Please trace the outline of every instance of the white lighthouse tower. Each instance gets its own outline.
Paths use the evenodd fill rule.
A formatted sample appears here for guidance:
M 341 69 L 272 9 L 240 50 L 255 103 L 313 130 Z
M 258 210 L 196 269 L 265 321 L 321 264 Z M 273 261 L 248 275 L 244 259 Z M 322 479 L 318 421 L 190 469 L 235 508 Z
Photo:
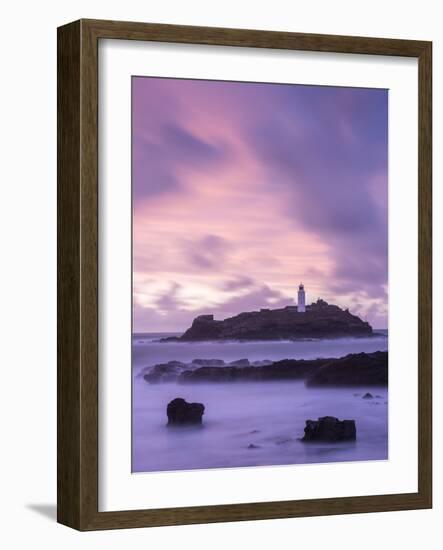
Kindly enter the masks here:
M 298 290 L 298 306 L 297 311 L 300 312 L 304 312 L 306 311 L 305 304 L 305 292 L 303 283 L 300 283 Z

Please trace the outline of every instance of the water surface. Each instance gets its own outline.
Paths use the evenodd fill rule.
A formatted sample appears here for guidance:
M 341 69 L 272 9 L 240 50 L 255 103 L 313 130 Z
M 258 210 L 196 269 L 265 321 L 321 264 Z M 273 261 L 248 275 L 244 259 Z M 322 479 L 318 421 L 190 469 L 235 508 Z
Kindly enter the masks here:
M 189 362 L 196 358 L 234 360 L 247 357 L 250 361 L 267 359 L 333 357 L 364 351 L 368 352 L 387 349 L 387 335 L 385 331 L 375 338 L 344 339 L 288 342 L 162 343 L 155 342 L 159 335 L 133 335 L 133 471 L 138 472 L 312 463 L 364 460 L 383 460 L 388 458 L 388 401 L 387 388 L 364 387 L 360 388 L 306 388 L 302 381 L 189 384 L 168 383 L 151 385 L 138 375 L 142 368 L 171 360 Z M 338 443 L 301 443 L 306 419 L 314 419 L 327 415 L 356 420 L 358 441 Z M 204 425 L 197 428 L 167 428 L 166 405 L 177 396 L 188 400 L 205 404 Z M 376 397 L 370 401 L 361 398 L 368 391 Z

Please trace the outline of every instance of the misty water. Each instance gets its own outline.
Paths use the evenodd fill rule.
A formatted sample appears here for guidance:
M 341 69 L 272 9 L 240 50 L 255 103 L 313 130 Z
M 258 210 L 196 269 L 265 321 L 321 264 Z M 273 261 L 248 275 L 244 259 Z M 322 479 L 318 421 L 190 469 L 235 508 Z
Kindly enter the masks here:
M 293 358 L 341 357 L 349 353 L 387 350 L 388 340 L 386 331 L 381 331 L 373 338 L 363 338 L 282 342 L 246 342 L 160 343 L 155 340 L 165 335 L 135 334 L 133 338 L 133 472 L 139 472 L 313 463 L 365 460 L 384 460 L 388 458 L 388 388 L 367 386 L 355 388 L 321 387 L 305 387 L 304 382 L 298 380 L 192 384 L 166 383 L 148 384 L 141 375 L 142 369 L 160 363 L 176 360 L 190 362 L 195 359 L 222 359 L 227 362 L 245 358 L 251 361 Z M 355 419 L 357 428 L 357 441 L 329 443 L 301 442 L 306 419 L 316 419 L 321 416 L 334 416 L 340 419 Z M 202 427 L 167 428 L 166 406 L 175 397 L 181 397 L 190 402 L 202 402 L 206 407 Z M 369 400 L 361 399 L 367 391 L 375 397 Z

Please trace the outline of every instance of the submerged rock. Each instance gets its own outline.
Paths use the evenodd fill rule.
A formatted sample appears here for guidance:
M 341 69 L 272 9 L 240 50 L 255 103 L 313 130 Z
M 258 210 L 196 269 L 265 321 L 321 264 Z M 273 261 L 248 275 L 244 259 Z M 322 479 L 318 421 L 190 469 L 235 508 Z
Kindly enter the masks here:
M 329 416 L 321 417 L 317 420 L 307 420 L 302 441 L 337 441 L 356 440 L 356 426 L 354 420 L 345 420 L 341 421 L 335 417 Z
M 276 441 L 275 442 L 276 445 L 280 445 L 288 443 L 292 441 L 292 439 L 290 438 L 286 438 L 284 439 L 280 439 Z
M 178 426 L 189 425 L 202 424 L 202 418 L 205 408 L 203 404 L 199 403 L 188 403 L 182 398 L 176 398 L 168 404 L 167 409 L 168 425 L 174 425 Z

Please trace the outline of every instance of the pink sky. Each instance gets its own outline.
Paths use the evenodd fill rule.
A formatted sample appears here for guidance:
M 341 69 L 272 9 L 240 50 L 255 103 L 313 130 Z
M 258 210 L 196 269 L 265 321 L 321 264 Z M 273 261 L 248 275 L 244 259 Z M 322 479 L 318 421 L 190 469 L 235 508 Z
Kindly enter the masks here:
M 294 303 L 298 284 L 303 280 L 307 293 L 307 304 L 320 297 L 356 312 L 378 328 L 387 327 L 387 91 L 379 90 L 202 81 L 133 77 L 133 269 L 134 331 L 183 331 L 197 314 L 212 313 L 219 319 L 263 307 L 279 307 Z

